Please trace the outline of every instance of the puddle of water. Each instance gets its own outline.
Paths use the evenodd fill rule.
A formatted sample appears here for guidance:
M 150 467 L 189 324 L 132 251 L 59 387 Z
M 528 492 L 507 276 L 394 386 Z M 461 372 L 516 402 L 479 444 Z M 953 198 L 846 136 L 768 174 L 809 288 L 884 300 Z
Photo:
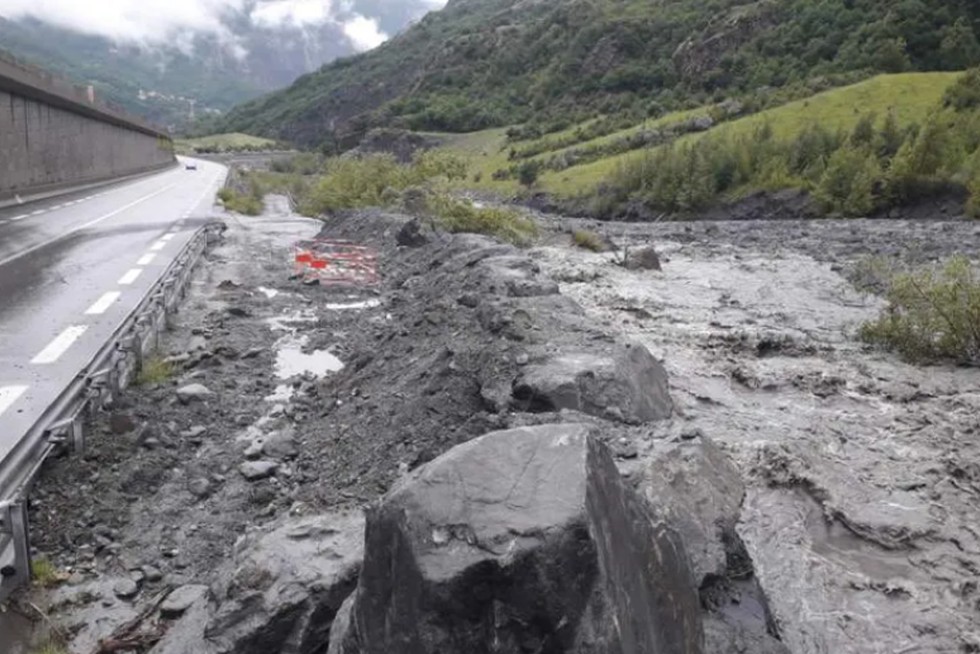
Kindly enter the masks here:
M 381 306 L 381 301 L 377 299 L 373 299 L 364 301 L 345 303 L 328 303 L 324 305 L 327 310 L 356 310 L 369 308 L 373 308 Z
M 307 345 L 309 339 L 306 335 L 301 337 L 284 337 L 276 346 L 277 351 L 276 374 L 280 379 L 288 379 L 298 375 L 310 374 L 320 377 L 332 372 L 338 372 L 344 368 L 344 363 L 338 358 L 326 350 L 315 350 L 311 352 L 304 352 L 303 348 Z
M 310 309 L 309 310 L 296 311 L 265 319 L 266 325 L 267 323 L 272 331 L 283 331 L 294 332 L 296 324 L 311 323 L 316 322 L 317 318 Z
M 265 288 L 267 287 L 260 286 L 257 290 L 261 293 L 265 295 L 268 299 L 272 299 L 279 295 L 281 292 L 275 289 Z
M 265 397 L 265 401 L 272 403 L 285 403 L 292 399 L 295 394 L 295 389 L 289 385 L 278 385 L 275 389 L 273 393 Z

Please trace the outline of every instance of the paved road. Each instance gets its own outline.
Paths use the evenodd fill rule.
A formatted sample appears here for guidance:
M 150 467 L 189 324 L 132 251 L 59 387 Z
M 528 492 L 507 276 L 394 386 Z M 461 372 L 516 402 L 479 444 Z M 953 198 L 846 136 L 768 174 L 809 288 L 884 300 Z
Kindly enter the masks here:
M 198 171 L 186 171 L 184 166 L 128 182 L 28 205 L 0 210 L 0 461 L 18 439 L 103 345 L 209 215 L 216 191 L 225 179 L 226 168 L 214 163 L 198 161 Z

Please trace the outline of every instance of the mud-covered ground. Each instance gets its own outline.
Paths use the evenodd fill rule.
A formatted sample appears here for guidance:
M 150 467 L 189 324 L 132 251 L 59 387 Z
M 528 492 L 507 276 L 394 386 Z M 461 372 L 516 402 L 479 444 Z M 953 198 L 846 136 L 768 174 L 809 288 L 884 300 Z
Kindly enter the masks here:
M 537 420 L 535 415 L 501 409 L 495 388 L 514 379 L 533 353 L 528 345 L 590 337 L 597 347 L 622 336 L 641 340 L 667 366 L 677 413 L 671 421 L 648 428 L 603 423 L 627 473 L 667 440 L 699 430 L 728 450 L 751 488 L 739 527 L 783 640 L 793 652 L 980 652 L 980 593 L 980 371 L 945 367 L 915 368 L 854 340 L 855 327 L 878 312 L 881 300 L 858 292 L 846 278 L 869 253 L 913 263 L 978 249 L 980 224 L 865 221 L 589 224 L 623 246 L 656 245 L 663 258 L 663 272 L 627 271 L 613 263 L 614 256 L 573 249 L 564 230 L 581 222 L 543 218 L 551 228 L 531 258 L 586 310 L 579 335 L 548 332 L 548 325 L 507 325 L 492 344 L 472 336 L 497 318 L 475 310 L 485 289 L 466 277 L 466 250 L 395 247 L 396 224 L 376 215 L 336 225 L 336 235 L 377 247 L 382 284 L 329 289 L 292 278 L 292 242 L 315 235 L 322 224 L 293 216 L 281 198 L 269 198 L 267 214 L 257 219 L 227 215 L 227 237 L 200 268 L 187 303 L 161 342 L 162 372 L 95 418 L 86 456 L 51 461 L 32 503 L 35 547 L 67 580 L 28 598 L 72 636 L 71 651 L 87 653 L 169 588 L 212 581 L 237 544 L 291 516 L 363 506 L 383 493 L 397 477 L 476 435 Z M 181 398 L 177 391 L 197 383 L 207 395 Z
M 947 366 L 915 367 L 864 346 L 853 337 L 859 323 L 877 316 L 882 300 L 858 292 L 846 279 L 866 255 L 884 256 L 903 263 L 923 263 L 955 253 L 977 254 L 980 226 L 969 222 L 784 221 L 743 223 L 588 224 L 624 246 L 656 244 L 664 260 L 663 273 L 633 273 L 610 263 L 614 256 L 569 249 L 557 234 L 555 246 L 539 249 L 539 261 L 593 317 L 647 345 L 667 366 L 680 419 L 725 446 L 751 486 L 738 531 L 747 545 L 785 643 L 795 652 L 972 652 L 980 648 L 980 370 Z

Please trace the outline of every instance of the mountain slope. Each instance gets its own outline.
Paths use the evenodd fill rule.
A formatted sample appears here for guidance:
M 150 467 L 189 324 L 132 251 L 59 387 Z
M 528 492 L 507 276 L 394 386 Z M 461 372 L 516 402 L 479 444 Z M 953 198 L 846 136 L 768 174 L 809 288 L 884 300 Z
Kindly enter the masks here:
M 15 16 L 0 6 L 0 47 L 17 57 L 85 84 L 93 84 L 102 98 L 161 125 L 181 128 L 197 117 L 216 114 L 269 91 L 287 86 L 301 75 L 335 59 L 374 45 L 371 40 L 402 29 L 429 5 L 421 0 L 406 0 L 395 4 L 371 0 L 358 0 L 340 5 L 325 3 L 318 8 L 322 15 L 290 15 L 281 11 L 299 6 L 286 0 L 245 0 L 237 8 L 215 13 L 209 25 L 160 27 L 150 42 L 141 34 L 102 34 L 96 31 L 78 31 L 50 16 L 45 21 L 30 14 Z M 349 29 L 357 21 L 367 29 L 369 39 Z M 45 16 L 42 2 L 38 14 Z
M 962 69 L 980 62 L 980 5 L 970 0 L 593 0 L 454 0 L 378 50 L 328 65 L 285 90 L 234 109 L 219 128 L 223 131 L 243 131 L 293 141 L 310 147 L 353 138 L 367 127 L 379 125 L 450 131 L 467 131 L 534 120 L 577 119 L 595 112 L 643 115 L 702 104 L 714 96 L 746 95 L 762 87 L 793 87 L 818 77 L 853 80 L 879 72 Z

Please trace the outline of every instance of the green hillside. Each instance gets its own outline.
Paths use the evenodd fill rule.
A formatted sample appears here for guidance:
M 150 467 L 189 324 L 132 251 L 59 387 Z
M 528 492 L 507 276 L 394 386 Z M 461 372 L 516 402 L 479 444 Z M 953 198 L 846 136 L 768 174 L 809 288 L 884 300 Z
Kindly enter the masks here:
M 575 200 L 599 217 L 613 216 L 626 205 L 644 205 L 653 210 L 674 213 L 700 210 L 761 190 L 797 188 L 814 194 L 824 212 L 863 215 L 933 194 L 968 192 L 980 187 L 980 71 L 966 73 L 928 73 L 884 75 L 747 116 L 717 122 L 710 129 L 694 132 L 670 131 L 671 126 L 686 125 L 694 118 L 717 116 L 717 105 L 679 113 L 565 146 L 571 135 L 588 132 L 596 124 L 594 120 L 557 134 L 529 140 L 515 140 L 513 130 L 495 129 L 461 135 L 445 134 L 443 150 L 466 160 L 470 173 L 462 186 L 510 195 L 521 190 L 518 171 L 524 164 L 534 164 L 539 174 L 533 189 L 561 200 Z M 656 133 L 661 129 L 663 143 L 624 150 L 639 132 Z M 599 154 L 579 165 L 564 166 L 569 151 Z M 855 191 L 856 180 L 862 180 L 860 192 Z M 521 159 L 521 152 L 536 153 Z
M 639 121 L 736 97 L 752 111 L 878 73 L 964 69 L 980 62 L 980 5 L 972 0 L 595 0 L 454 0 L 442 11 L 432 13 L 402 35 L 370 53 L 333 63 L 297 81 L 291 88 L 236 108 L 220 127 L 222 131 L 241 131 L 327 149 L 352 142 L 371 125 L 460 133 L 521 123 L 530 135 L 557 131 L 600 115 Z

